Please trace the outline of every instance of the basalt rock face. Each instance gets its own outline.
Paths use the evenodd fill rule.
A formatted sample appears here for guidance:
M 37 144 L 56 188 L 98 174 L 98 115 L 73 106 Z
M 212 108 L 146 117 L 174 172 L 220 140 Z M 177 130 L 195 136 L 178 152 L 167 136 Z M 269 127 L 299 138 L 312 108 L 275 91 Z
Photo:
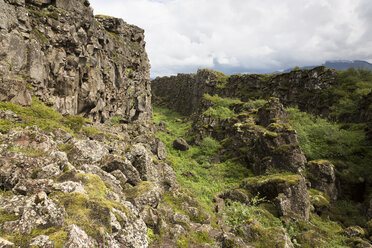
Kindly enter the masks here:
M 129 121 L 136 120 L 149 120 L 151 113 L 149 70 L 150 66 L 145 50 L 144 31 L 137 27 L 126 23 L 120 19 L 104 16 L 94 16 L 88 0 L 53 0 L 0 0 L 0 67 L 1 81 L 0 100 L 29 106 L 31 102 L 31 93 L 63 114 L 80 114 L 95 121 L 103 122 L 114 116 L 119 116 Z
M 210 70 L 200 70 L 195 74 L 180 74 L 176 76 L 157 78 L 152 81 L 153 99 L 156 103 L 163 103 L 168 107 L 185 115 L 190 115 L 199 108 L 204 94 L 208 94 L 212 95 L 217 94 L 222 97 L 238 98 L 244 101 L 256 98 L 262 98 L 275 97 L 279 98 L 285 107 L 293 107 L 298 106 L 300 110 L 316 114 L 321 114 L 325 116 L 329 115 L 330 99 L 319 94 L 322 90 L 326 89 L 336 83 L 337 72 L 323 67 L 318 67 L 311 70 L 300 70 L 282 74 L 266 75 L 251 74 L 226 76 L 220 73 Z

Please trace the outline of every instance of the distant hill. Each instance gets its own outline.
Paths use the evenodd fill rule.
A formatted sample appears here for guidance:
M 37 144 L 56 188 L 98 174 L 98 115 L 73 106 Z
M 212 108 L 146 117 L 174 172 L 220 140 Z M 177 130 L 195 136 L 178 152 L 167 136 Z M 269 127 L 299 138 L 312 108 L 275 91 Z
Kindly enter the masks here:
M 350 68 L 356 68 L 354 69 L 361 68 L 367 69 L 372 71 L 372 64 L 366 61 L 356 60 L 335 60 L 333 61 L 327 61 L 323 64 L 321 65 L 328 68 L 332 68 L 338 70 L 346 70 Z M 315 65 L 313 66 L 309 66 L 299 67 L 302 69 L 311 69 L 320 65 Z M 294 68 L 289 68 L 291 69 L 284 70 L 284 72 L 288 72 L 292 70 Z

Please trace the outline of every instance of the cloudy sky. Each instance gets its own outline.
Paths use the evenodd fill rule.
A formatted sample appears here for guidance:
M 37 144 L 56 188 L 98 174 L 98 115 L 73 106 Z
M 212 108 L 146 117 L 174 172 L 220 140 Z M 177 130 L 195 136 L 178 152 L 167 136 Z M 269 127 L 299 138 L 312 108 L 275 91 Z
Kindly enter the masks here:
M 228 73 L 270 72 L 297 66 L 321 64 L 326 60 L 355 59 L 372 61 L 372 5 L 371 0 L 216 0 L 89 0 L 96 14 L 104 14 L 123 18 L 126 22 L 139 26 L 145 30 L 146 47 L 152 67 L 151 71 L 152 77 L 163 75 L 169 75 L 181 72 L 194 72 L 199 68 L 211 68 Z

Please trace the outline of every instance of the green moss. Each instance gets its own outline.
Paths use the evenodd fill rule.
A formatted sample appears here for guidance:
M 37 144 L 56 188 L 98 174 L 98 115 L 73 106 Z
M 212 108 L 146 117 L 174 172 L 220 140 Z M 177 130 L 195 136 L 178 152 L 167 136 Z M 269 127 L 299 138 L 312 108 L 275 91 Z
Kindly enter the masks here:
M 125 196 L 126 194 L 127 199 L 134 199 L 148 192 L 154 188 L 154 184 L 151 182 L 147 181 L 143 181 L 139 183 L 139 184 L 132 188 L 125 191 Z
M 264 106 L 267 102 L 267 100 L 262 99 L 259 99 L 255 100 L 249 100 L 249 101 L 244 103 L 243 106 L 244 109 L 247 110 L 258 109 Z
M 229 98 L 225 98 L 221 97 L 216 94 L 212 96 L 208 94 L 204 94 L 203 98 L 204 100 L 209 101 L 213 103 L 217 106 L 225 107 L 229 107 L 236 104 L 242 104 L 242 102 L 238 99 Z
M 42 152 L 37 149 L 39 148 L 33 148 L 21 146 L 11 146 L 7 148 L 8 151 L 17 153 L 21 153 L 27 156 L 32 157 L 43 157 L 45 154 L 45 152 Z
M 329 214 L 331 219 L 337 221 L 341 223 L 345 226 L 365 226 L 367 222 L 366 218 L 362 213 L 362 205 L 359 203 L 354 202 L 349 200 L 339 200 L 334 204 L 330 207 L 330 211 Z
M 95 17 L 109 19 L 114 18 L 114 17 L 106 15 L 98 14 L 99 15 L 95 15 Z
M 125 118 L 122 116 L 115 116 L 111 118 L 110 121 L 112 124 L 118 124 L 127 122 L 126 118 Z
M 153 229 L 149 228 L 147 228 L 147 236 L 149 245 L 151 245 L 160 241 L 160 236 L 156 234 L 154 234 Z
M 26 8 L 28 12 L 39 17 L 48 18 L 50 17 L 51 18 L 58 20 L 59 16 L 59 13 L 57 12 L 44 11 L 42 10 L 37 10 Z
M 9 120 L 4 119 L 0 119 L 0 132 L 3 133 L 7 133 L 12 129 L 13 125 L 13 123 Z
M 100 130 L 95 127 L 82 126 L 84 127 L 82 127 L 82 131 L 86 136 L 90 137 L 97 134 L 104 134 L 104 132 L 98 131 Z
M 186 236 L 184 235 L 178 238 L 177 241 L 177 247 L 180 248 L 188 248 L 193 245 L 200 245 L 208 243 L 211 244 L 213 243 L 213 240 L 209 239 L 208 234 L 205 232 L 195 232 L 191 231 Z
M 181 196 L 175 197 L 171 193 L 167 193 L 163 194 L 162 198 L 162 202 L 166 205 L 172 207 L 175 211 L 188 216 L 192 221 L 201 223 L 202 222 L 208 218 L 203 212 L 199 203 L 196 201 L 185 192 Z M 199 210 L 197 215 L 187 212 L 183 209 L 183 205 L 186 201 L 187 202 L 189 206 L 195 207 Z M 188 225 L 187 223 L 184 224 Z
M 310 202 L 316 207 L 328 207 L 330 203 L 330 199 L 328 195 L 323 192 L 321 192 L 315 189 L 308 189 L 308 191 L 310 198 Z
M 274 174 L 266 176 L 262 176 L 252 177 L 245 179 L 243 184 L 247 185 L 251 185 L 255 187 L 258 187 L 265 184 L 270 183 L 280 184 L 284 184 L 288 187 L 292 186 L 296 184 L 302 179 L 300 175 L 294 174 L 285 173 L 282 173 L 278 174 Z
M 71 193 L 53 192 L 50 197 L 55 200 L 59 205 L 64 207 L 66 211 L 66 218 L 65 218 L 67 225 L 75 224 L 80 226 L 86 233 L 100 242 L 104 242 L 103 237 L 103 232 L 112 233 L 110 222 L 110 211 L 114 208 L 123 212 L 129 217 L 133 217 L 130 211 L 126 206 L 115 201 L 106 199 L 108 190 L 104 182 L 100 178 L 99 176 L 90 174 L 77 174 L 77 179 L 81 180 L 85 190 L 87 191 L 88 195 L 77 193 Z M 60 233 L 59 236 L 64 234 Z
M 255 225 L 251 228 L 253 233 L 251 241 L 255 247 L 260 248 L 272 247 L 283 248 L 287 247 L 285 243 L 286 243 L 284 239 L 282 237 L 284 236 L 284 231 L 281 227 L 275 227 L 265 228 L 259 225 Z M 283 236 L 282 235 L 278 235 L 278 232 L 279 233 L 283 234 Z
M 75 132 L 79 132 L 82 128 L 85 123 L 90 123 L 90 121 L 78 115 L 71 115 L 67 116 L 63 119 L 63 123 L 68 127 Z
M 10 110 L 19 115 L 23 117 L 21 122 L 11 122 L 14 127 L 20 127 L 24 128 L 28 126 L 32 126 L 35 125 L 44 130 L 49 132 L 57 128 L 60 128 L 68 132 L 72 132 L 69 128 L 62 124 L 63 117 L 59 113 L 52 109 L 46 106 L 39 100 L 35 97 L 32 98 L 32 103 L 30 107 L 24 107 L 14 104 L 7 102 L 0 102 L 0 109 L 4 111 Z
M 21 217 L 14 214 L 11 214 L 5 211 L 0 209 L 0 224 L 3 224 L 8 221 L 14 221 L 19 219 Z
M 66 144 L 63 144 L 59 146 L 58 147 L 59 150 L 65 152 L 66 154 L 70 154 L 72 151 L 74 147 L 74 145 L 68 143 L 64 143 Z
M 65 230 L 61 230 L 49 235 L 49 239 L 52 241 L 54 241 L 54 247 L 63 247 L 67 239 L 67 232 L 63 231 Z
M 35 28 L 32 30 L 33 32 L 36 36 L 42 43 L 43 44 L 48 43 L 48 41 L 46 37 L 38 30 Z
M 233 117 L 236 115 L 233 111 L 226 107 L 220 106 L 214 106 L 216 107 L 211 107 L 206 110 L 203 114 L 209 116 L 210 116 L 215 119 L 225 120 Z

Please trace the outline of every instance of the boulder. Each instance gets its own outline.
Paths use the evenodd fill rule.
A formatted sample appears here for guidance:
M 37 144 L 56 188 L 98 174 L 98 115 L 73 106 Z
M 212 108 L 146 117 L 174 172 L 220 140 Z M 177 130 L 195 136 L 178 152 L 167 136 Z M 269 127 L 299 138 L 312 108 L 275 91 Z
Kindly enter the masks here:
M 235 201 L 247 204 L 250 202 L 249 196 L 241 190 L 237 189 L 235 189 L 223 193 L 219 195 L 219 197 L 225 200 L 228 200 Z
M 189 149 L 189 145 L 188 144 L 184 139 L 181 138 L 177 138 L 179 139 L 174 140 L 173 144 L 173 148 L 177 150 L 184 151 L 188 150 Z
M 237 230 L 241 235 L 246 240 L 254 244 L 256 243 L 260 245 L 260 247 L 267 247 L 288 248 L 295 248 L 289 236 L 285 230 L 281 227 L 273 227 L 265 228 L 255 221 L 249 221 L 240 225 Z
M 73 161 L 75 165 L 90 164 L 94 164 L 96 165 L 100 163 L 103 157 L 105 157 L 109 152 L 107 148 L 105 146 L 98 142 L 93 140 L 78 140 L 74 142 L 72 150 L 68 153 L 68 157 L 69 161 Z
M 306 165 L 307 171 L 306 177 L 311 183 L 311 187 L 321 191 L 327 194 L 334 202 L 337 198 L 337 188 L 335 182 L 336 182 L 336 178 L 335 174 L 334 165 L 328 161 L 324 160 L 319 160 L 315 161 L 311 161 Z
M 366 234 L 364 229 L 359 226 L 351 226 L 347 228 L 341 233 L 345 236 L 349 238 L 363 238 Z
M 105 171 L 111 173 L 118 170 L 122 172 L 128 180 L 128 182 L 132 185 L 137 185 L 141 180 L 140 175 L 138 171 L 132 164 L 128 159 L 115 155 L 108 154 L 103 160 L 103 163 L 101 168 Z
M 310 215 L 310 202 L 305 180 L 302 176 L 292 174 L 273 174 L 271 175 L 248 178 L 242 183 L 241 187 L 249 191 L 254 195 L 257 195 L 273 202 L 281 215 L 290 215 L 294 213 L 298 215 L 303 219 L 308 220 Z
M 69 226 L 68 226 L 65 231 L 67 232 L 67 239 L 63 247 L 64 248 L 87 248 L 94 247 L 98 245 L 96 241 L 95 241 L 85 233 L 85 231 L 81 229 L 81 228 L 74 224 Z

